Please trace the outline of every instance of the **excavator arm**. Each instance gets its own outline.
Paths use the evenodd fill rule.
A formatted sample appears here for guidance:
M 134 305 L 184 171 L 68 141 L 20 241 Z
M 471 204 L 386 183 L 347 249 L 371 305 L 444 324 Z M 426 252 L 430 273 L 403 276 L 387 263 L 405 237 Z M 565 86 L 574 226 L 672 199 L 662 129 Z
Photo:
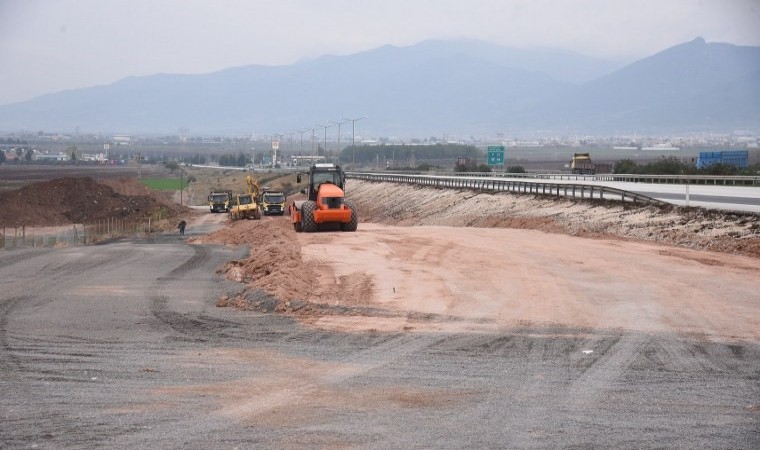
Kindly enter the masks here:
M 252 195 L 254 199 L 258 200 L 259 195 L 260 187 L 258 183 L 254 178 L 249 175 L 246 176 L 246 181 L 248 188 L 248 193 Z

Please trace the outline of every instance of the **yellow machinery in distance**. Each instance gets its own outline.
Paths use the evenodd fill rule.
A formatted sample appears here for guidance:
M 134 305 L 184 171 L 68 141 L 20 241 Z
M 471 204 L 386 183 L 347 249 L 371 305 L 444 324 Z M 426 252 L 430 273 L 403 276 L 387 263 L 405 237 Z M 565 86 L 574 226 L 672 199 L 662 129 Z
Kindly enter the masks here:
M 230 220 L 249 219 L 259 220 L 261 217 L 261 210 L 259 204 L 259 192 L 260 188 L 256 180 L 249 175 L 246 176 L 247 192 L 246 194 L 239 194 L 234 197 L 233 201 L 233 205 L 229 212 Z

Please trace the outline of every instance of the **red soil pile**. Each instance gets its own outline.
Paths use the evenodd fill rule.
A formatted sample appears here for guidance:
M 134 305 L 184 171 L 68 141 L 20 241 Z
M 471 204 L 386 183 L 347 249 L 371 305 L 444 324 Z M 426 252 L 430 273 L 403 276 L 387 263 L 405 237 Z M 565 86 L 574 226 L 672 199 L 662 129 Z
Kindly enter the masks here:
M 14 191 L 0 192 L 0 227 L 27 226 L 42 226 L 65 225 L 75 223 L 86 223 L 113 218 L 124 220 L 143 220 L 163 209 L 162 217 L 173 217 L 179 214 L 180 207 L 160 198 L 135 180 L 124 179 L 98 182 L 88 177 L 63 178 L 31 184 Z

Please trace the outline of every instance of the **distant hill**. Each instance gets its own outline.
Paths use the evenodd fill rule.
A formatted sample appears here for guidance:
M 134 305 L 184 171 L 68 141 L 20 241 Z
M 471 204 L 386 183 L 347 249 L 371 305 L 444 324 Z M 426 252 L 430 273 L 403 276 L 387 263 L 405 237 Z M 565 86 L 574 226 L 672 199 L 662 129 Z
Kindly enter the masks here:
M 588 58 L 574 53 L 544 49 L 517 50 L 477 41 L 429 41 L 403 48 L 387 46 L 349 56 L 327 56 L 286 66 L 245 66 L 202 75 L 158 75 L 128 78 L 112 84 L 45 95 L 28 101 L 0 107 L 0 129 L 4 130 L 93 131 L 128 133 L 176 133 L 181 126 L 196 134 L 242 134 L 254 130 L 285 131 L 343 117 L 370 116 L 362 125 L 363 134 L 422 136 L 441 133 L 474 134 L 547 130 L 587 133 L 636 132 L 674 132 L 694 130 L 729 131 L 739 128 L 757 129 L 760 124 L 760 48 L 707 43 L 701 37 L 620 68 L 616 63 Z
M 760 47 L 741 47 L 728 44 L 706 43 L 701 37 L 690 42 L 675 46 L 650 57 L 635 62 L 615 72 L 587 83 L 568 93 L 554 104 L 554 115 L 549 113 L 555 124 L 565 123 L 583 130 L 638 130 L 654 132 L 703 130 L 732 130 L 745 127 L 760 130 Z

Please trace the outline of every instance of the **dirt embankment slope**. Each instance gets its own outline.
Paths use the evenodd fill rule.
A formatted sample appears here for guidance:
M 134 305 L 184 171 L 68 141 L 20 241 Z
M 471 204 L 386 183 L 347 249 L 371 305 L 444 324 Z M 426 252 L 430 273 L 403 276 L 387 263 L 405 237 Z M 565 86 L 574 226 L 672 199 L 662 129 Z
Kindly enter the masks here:
M 479 193 L 467 190 L 439 189 L 388 183 L 376 183 L 352 180 L 348 188 L 349 195 L 360 210 L 360 221 L 406 226 L 415 225 L 434 225 L 530 229 L 586 237 L 617 238 L 657 242 L 696 249 L 760 257 L 760 214 L 738 214 L 698 209 L 674 208 L 667 210 L 621 203 L 579 201 L 502 193 Z

